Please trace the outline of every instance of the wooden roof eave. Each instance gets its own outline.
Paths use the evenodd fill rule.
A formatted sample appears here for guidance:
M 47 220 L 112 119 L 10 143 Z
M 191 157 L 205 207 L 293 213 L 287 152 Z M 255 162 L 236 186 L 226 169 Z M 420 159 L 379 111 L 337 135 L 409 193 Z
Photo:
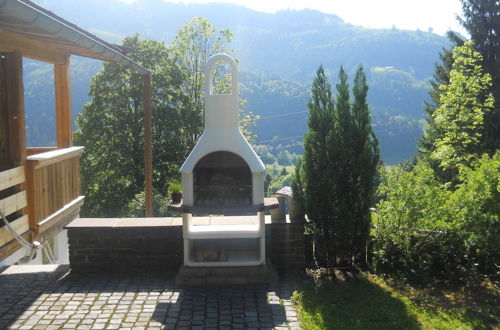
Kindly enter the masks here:
M 64 58 L 71 54 L 113 62 L 118 62 L 129 67 L 147 76 L 149 71 L 126 56 L 120 49 L 85 31 L 73 24 L 27 0 L 0 0 L 0 51 L 20 51 L 24 56 L 52 63 L 64 63 Z

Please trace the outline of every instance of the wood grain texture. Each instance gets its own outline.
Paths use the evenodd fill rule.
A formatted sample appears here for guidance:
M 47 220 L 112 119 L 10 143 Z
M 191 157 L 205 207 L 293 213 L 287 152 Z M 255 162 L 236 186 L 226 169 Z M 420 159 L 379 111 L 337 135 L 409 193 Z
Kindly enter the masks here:
M 72 139 L 71 124 L 72 124 L 71 97 L 70 62 L 70 57 L 68 56 L 63 64 L 54 64 L 55 99 L 56 111 L 56 134 L 57 146 L 60 148 L 64 148 L 72 146 Z
M 69 52 L 65 50 L 52 47 L 49 47 L 47 43 L 42 41 L 28 38 L 15 33 L 10 32 L 0 28 L 0 52 L 18 52 L 25 56 L 33 59 L 50 63 L 64 63 L 66 57 Z
M 24 215 L 19 218 L 9 223 L 14 228 L 15 232 L 21 235 L 28 231 L 29 229 L 28 215 Z M 2 226 L 4 227 L 0 227 L 0 247 L 6 244 L 12 240 L 14 239 L 14 237 L 6 226 Z
M 22 247 L 20 243 L 15 240 L 13 240 L 1 247 L 0 248 L 0 260 L 4 259 Z M 23 238 L 29 241 L 31 232 L 29 231 L 28 231 L 20 236 L 24 237 Z
M 50 151 L 29 156 L 27 160 L 32 163 L 36 169 L 60 162 L 66 159 L 77 157 L 80 157 L 84 150 L 84 147 L 74 147 L 59 149 L 57 149 Z
M 16 167 L 24 164 L 26 156 L 25 151 L 25 125 L 24 102 L 23 70 L 22 63 L 22 55 L 17 52 L 10 52 L 5 53 L 6 75 L 6 92 L 9 135 L 8 142 L 10 167 Z
M 30 156 L 38 154 L 56 150 L 59 148 L 55 147 L 28 147 L 30 148 L 26 148 L 26 152 L 27 156 Z
M 15 168 L 8 170 L 0 172 L 0 191 L 14 186 L 22 183 L 25 182 L 25 170 L 24 166 L 20 166 Z
M 61 208 L 44 219 L 41 220 L 38 224 L 38 233 L 43 234 L 49 230 L 53 227 L 59 225 L 67 220 L 69 216 L 78 212 L 84 202 L 84 196 L 79 196 L 72 201 L 68 203 Z
M 30 221 L 30 228 L 39 233 L 42 223 L 45 230 L 58 224 L 62 221 L 65 221 L 64 217 L 73 214 L 76 210 L 65 211 L 66 207 L 77 200 L 80 201 L 75 208 L 79 208 L 83 202 L 83 196 L 80 196 L 80 156 L 83 151 L 83 147 L 72 147 L 35 155 L 28 157 L 28 172 L 27 176 L 33 185 L 29 185 Z M 49 219 L 50 227 L 48 224 L 47 219 Z
M 7 216 L 16 212 L 20 211 L 27 206 L 27 201 L 26 192 L 22 191 L 0 200 L 0 209 L 4 215 L 5 216 Z

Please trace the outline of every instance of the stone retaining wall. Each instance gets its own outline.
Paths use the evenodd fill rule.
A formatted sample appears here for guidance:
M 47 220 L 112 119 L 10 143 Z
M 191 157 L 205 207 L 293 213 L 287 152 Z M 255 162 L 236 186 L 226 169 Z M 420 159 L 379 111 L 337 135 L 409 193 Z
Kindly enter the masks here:
M 169 271 L 176 272 L 183 263 L 183 246 L 181 218 L 129 218 L 123 219 L 99 218 L 79 218 L 68 225 L 69 255 L 72 272 L 126 272 Z M 278 222 L 271 223 L 270 219 L 266 219 L 266 249 L 267 257 L 275 268 L 282 272 L 305 268 L 304 245 L 304 227 L 302 223 Z
M 271 260 L 272 265 L 280 272 L 284 272 L 298 270 L 303 270 L 305 267 L 305 248 L 304 223 L 277 222 L 273 222 L 271 223 L 266 223 L 266 252 L 267 258 Z

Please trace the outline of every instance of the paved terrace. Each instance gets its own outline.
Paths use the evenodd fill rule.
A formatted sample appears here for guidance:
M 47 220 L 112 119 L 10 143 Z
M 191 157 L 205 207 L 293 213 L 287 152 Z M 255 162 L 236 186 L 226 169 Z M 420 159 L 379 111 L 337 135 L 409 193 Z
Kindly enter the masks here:
M 292 290 L 287 283 L 269 286 L 263 285 L 225 286 L 180 288 L 174 286 L 173 275 L 159 274 L 134 274 L 72 275 L 67 266 L 44 265 L 46 266 L 12 266 L 0 273 L 0 329 L 239 329 L 299 329 L 297 317 L 290 300 Z

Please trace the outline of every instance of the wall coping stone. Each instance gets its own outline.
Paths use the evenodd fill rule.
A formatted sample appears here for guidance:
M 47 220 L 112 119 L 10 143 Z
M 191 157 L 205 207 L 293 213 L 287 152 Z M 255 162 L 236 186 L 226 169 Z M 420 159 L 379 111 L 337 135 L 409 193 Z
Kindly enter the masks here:
M 159 227 L 182 226 L 182 217 L 153 217 L 151 218 L 77 218 L 64 227 L 66 229 L 89 228 L 124 228 L 147 227 Z M 286 220 L 279 220 L 281 221 L 271 220 L 271 215 L 265 215 L 265 224 L 282 224 L 299 223 L 301 222 L 291 221 L 287 215 Z M 200 221 L 204 221 L 204 217 L 199 217 Z M 196 223 L 196 217 L 193 218 L 195 225 Z

